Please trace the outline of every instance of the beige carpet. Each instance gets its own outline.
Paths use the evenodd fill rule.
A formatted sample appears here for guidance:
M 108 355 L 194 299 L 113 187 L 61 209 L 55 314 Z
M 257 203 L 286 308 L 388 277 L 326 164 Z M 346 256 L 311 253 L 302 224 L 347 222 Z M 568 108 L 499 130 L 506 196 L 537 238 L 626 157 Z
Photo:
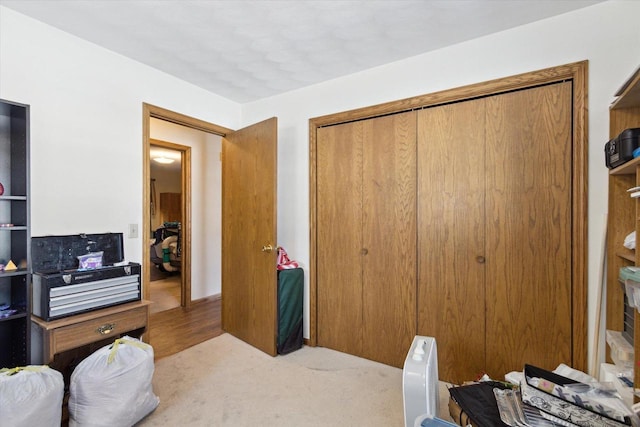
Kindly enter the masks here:
M 142 426 L 279 426 L 354 426 L 383 427 L 403 426 L 402 370 L 324 348 L 306 346 L 292 353 L 273 358 L 228 334 L 223 335 L 156 362 L 153 384 L 160 401 L 159 407 L 137 425 Z M 441 416 L 446 415 L 447 391 L 441 389 Z

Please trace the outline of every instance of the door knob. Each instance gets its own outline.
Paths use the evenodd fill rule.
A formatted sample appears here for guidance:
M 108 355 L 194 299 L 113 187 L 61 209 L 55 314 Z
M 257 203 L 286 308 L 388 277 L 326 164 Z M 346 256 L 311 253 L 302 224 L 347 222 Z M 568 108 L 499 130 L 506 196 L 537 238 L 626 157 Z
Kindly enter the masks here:
M 367 248 L 363 248 L 361 251 L 362 256 L 363 255 L 367 255 L 368 254 L 368 250 Z
M 476 259 L 477 262 L 482 264 L 485 263 L 485 257 L 483 256 L 477 256 Z
M 274 248 L 273 249 L 272 245 L 268 244 L 269 245 L 264 245 L 261 250 L 263 252 L 270 253 L 272 252 Z

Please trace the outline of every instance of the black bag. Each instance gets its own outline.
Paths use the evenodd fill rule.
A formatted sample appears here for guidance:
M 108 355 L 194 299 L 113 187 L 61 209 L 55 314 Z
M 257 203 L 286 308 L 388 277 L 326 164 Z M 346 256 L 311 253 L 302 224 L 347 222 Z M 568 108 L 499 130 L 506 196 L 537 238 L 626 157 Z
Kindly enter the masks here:
M 302 268 L 278 270 L 278 323 L 277 352 L 280 354 L 286 354 L 301 348 L 303 344 L 303 303 L 304 281 L 304 272 Z
M 504 389 L 508 388 L 504 383 L 492 381 L 486 381 L 472 384 L 449 388 L 449 392 L 451 396 L 476 427 L 510 427 L 501 421 L 500 414 L 493 390 L 495 388 Z

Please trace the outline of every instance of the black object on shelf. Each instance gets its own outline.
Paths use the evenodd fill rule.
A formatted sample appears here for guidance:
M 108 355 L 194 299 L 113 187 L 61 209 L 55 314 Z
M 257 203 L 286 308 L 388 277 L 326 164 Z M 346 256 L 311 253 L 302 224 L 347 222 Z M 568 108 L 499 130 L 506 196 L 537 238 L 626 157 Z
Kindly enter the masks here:
M 623 131 L 615 138 L 609 141 L 605 145 L 605 161 L 607 168 L 611 169 L 621 165 L 634 158 L 634 150 L 640 147 L 640 128 L 631 128 Z

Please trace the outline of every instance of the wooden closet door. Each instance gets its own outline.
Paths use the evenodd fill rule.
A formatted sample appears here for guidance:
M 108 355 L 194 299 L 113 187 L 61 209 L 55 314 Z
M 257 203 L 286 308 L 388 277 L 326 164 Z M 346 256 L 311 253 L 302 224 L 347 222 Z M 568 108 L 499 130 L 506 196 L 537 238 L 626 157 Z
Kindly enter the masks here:
M 509 371 L 522 370 L 525 362 L 552 370 L 560 363 L 570 363 L 572 359 L 571 297 L 572 293 L 571 261 L 572 151 L 572 82 L 564 82 L 500 95 L 487 98 L 487 169 L 486 182 L 487 308 L 486 314 L 487 373 L 500 380 Z
M 407 112 L 363 121 L 365 139 L 363 162 L 363 286 L 362 292 L 363 306 L 363 357 L 401 368 L 416 332 L 416 125 L 416 112 Z
M 362 121 L 317 129 L 317 310 L 317 333 L 318 345 L 355 355 L 361 355 L 362 349 L 362 228 L 362 168 L 363 146 L 365 127 Z
M 411 112 L 322 128 L 317 131 L 317 286 L 318 344 L 330 348 L 398 367 L 402 366 L 408 349 L 415 335 L 416 326 L 416 114 Z
M 484 239 L 485 157 L 484 151 L 485 99 L 481 99 L 423 109 L 418 116 L 418 267 L 419 271 L 418 300 L 418 334 L 436 338 L 440 379 L 456 383 L 474 379 L 485 367 L 485 255 Z
M 222 309 L 222 329 L 273 357 L 277 354 L 277 285 L 276 252 L 262 249 L 267 245 L 277 246 L 277 118 L 274 117 L 226 134 L 222 141 Z

